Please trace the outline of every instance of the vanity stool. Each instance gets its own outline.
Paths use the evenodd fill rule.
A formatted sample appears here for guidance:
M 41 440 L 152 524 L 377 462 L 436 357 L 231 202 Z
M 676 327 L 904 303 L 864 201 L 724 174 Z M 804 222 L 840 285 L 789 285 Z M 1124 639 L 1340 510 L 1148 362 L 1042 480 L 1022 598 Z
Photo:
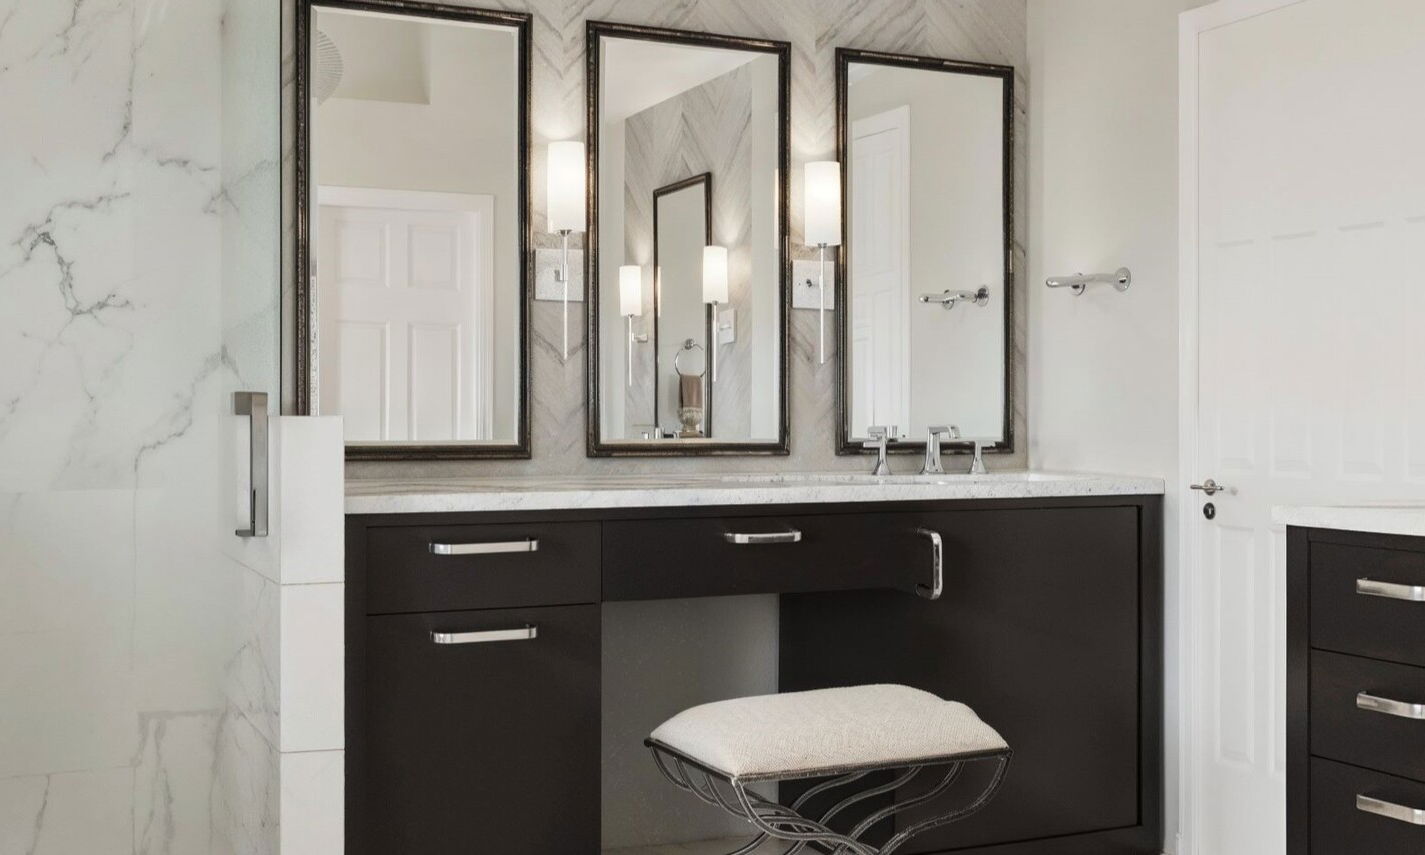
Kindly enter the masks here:
M 967 706 L 903 685 L 866 685 L 724 700 L 687 709 L 662 724 L 645 740 L 661 773 L 676 786 L 752 824 L 759 834 L 731 855 L 748 855 L 768 838 L 792 842 L 787 855 L 814 843 L 830 852 L 857 855 L 890 855 L 918 833 L 971 816 L 989 802 L 1002 782 L 1012 752 L 1002 737 Z M 876 824 L 900 812 L 932 801 L 950 789 L 968 762 L 995 763 L 990 783 L 972 800 L 907 825 L 877 847 L 863 839 Z M 842 834 L 827 824 L 859 801 L 894 793 L 923 773 L 931 788 L 905 800 L 875 808 Z M 826 777 L 786 807 L 748 790 L 750 785 Z M 813 797 L 849 786 L 875 772 L 894 772 L 889 781 L 878 775 L 873 786 L 853 787 L 818 818 L 800 813 Z

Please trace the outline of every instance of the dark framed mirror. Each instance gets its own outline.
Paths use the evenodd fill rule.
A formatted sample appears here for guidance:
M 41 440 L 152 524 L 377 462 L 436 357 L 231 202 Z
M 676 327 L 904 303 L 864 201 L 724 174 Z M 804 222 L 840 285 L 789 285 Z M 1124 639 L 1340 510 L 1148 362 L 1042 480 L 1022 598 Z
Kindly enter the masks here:
M 297 0 L 296 248 L 295 390 L 299 414 L 342 415 L 349 459 L 529 458 L 529 295 L 531 275 L 529 205 L 529 118 L 531 15 L 418 0 Z
M 787 330 L 790 270 L 787 221 L 790 81 L 790 45 L 785 42 L 592 21 L 587 26 L 588 185 L 589 213 L 586 260 L 588 343 L 588 454 L 594 457 L 788 453 Z
M 837 263 L 838 454 L 862 454 L 872 426 L 894 428 L 891 452 L 922 453 L 929 426 L 952 425 L 959 441 L 946 440 L 944 451 L 969 453 L 976 439 L 991 453 L 1009 453 L 1014 445 L 1011 389 L 1013 345 L 1013 67 L 837 48 L 838 159 L 842 165 L 842 246 Z

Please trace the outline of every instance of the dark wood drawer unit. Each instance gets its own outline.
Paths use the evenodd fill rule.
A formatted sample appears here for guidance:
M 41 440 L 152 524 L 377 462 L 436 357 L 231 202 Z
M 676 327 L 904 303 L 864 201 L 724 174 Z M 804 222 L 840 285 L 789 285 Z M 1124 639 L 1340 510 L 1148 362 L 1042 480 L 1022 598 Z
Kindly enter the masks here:
M 912 516 L 913 522 L 945 532 L 945 588 L 941 600 L 931 602 L 886 591 L 782 598 L 782 690 L 789 691 L 853 683 L 897 682 L 963 701 L 1000 731 L 1015 751 L 1003 788 L 983 813 L 911 841 L 909 852 L 940 852 L 990 844 L 1099 833 L 1094 852 L 1154 851 L 1160 804 L 1141 798 L 1145 781 L 1158 781 L 1156 729 L 1144 733 L 1140 713 L 1159 704 L 1157 695 L 1145 693 L 1140 674 L 1156 665 L 1157 652 L 1139 648 L 1143 625 L 1156 625 L 1160 596 L 1155 582 L 1141 578 L 1140 544 L 1137 508 L 944 512 Z M 1048 846 L 1044 852 L 1077 851 Z
M 1311 641 L 1312 647 L 1425 666 L 1425 553 L 1319 542 L 1311 549 Z
M 1311 654 L 1311 749 L 1315 755 L 1425 781 L 1425 669 L 1316 650 Z
M 1409 811 L 1420 810 L 1420 820 L 1425 822 L 1425 784 L 1318 758 L 1310 760 L 1310 851 L 1319 855 L 1418 855 L 1425 850 L 1425 827 L 1406 820 Z M 1362 810 L 1366 806 L 1392 815 L 1388 816 Z M 1361 796 L 1374 801 L 1357 804 Z
M 1004 788 L 986 811 L 960 824 L 925 835 L 912 850 L 977 855 L 1159 855 L 1163 842 L 1161 497 L 1101 497 L 749 507 L 587 510 L 521 513 L 348 516 L 347 524 L 347 852 L 351 855 L 487 852 L 502 855 L 589 855 L 601 849 L 601 602 L 753 594 L 780 594 L 779 678 L 782 691 L 867 682 L 898 681 L 968 703 L 1004 734 L 1016 752 Z M 517 544 L 538 538 L 539 550 L 438 555 L 430 544 Z M 931 600 L 936 540 L 943 556 L 943 595 Z
M 595 602 L 599 600 L 599 524 L 595 522 L 534 522 L 522 524 L 394 527 L 373 528 L 367 532 L 367 614 L 375 614 Z
M 1288 528 L 1287 539 L 1287 832 L 1289 855 L 1334 855 L 1357 852 L 1384 855 L 1425 852 L 1425 827 L 1413 823 L 1425 819 L 1425 567 L 1425 539 L 1313 529 Z
M 514 855 L 597 852 L 599 847 L 600 712 L 599 607 L 588 605 L 365 617 L 367 649 L 362 698 L 365 725 L 361 768 L 350 784 L 359 788 L 348 851 L 376 855 L 478 851 Z M 526 626 L 535 628 L 535 638 L 517 638 Z M 516 634 L 516 639 L 486 641 L 503 632 Z
M 895 515 L 869 514 L 732 516 L 685 519 L 615 521 L 603 525 L 603 588 L 607 601 L 880 588 L 914 591 L 916 585 L 932 583 L 932 540 L 911 520 Z

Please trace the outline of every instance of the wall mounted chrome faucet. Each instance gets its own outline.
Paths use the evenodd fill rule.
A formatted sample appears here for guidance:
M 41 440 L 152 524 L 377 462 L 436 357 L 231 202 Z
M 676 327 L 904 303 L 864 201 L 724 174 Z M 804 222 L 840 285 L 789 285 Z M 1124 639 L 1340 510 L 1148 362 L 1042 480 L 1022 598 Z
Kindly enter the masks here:
M 1121 267 L 1113 273 L 1077 274 L 1070 276 L 1051 277 L 1046 280 L 1046 286 L 1050 288 L 1070 288 L 1076 296 L 1083 294 L 1088 285 L 1099 284 L 1110 284 L 1120 292 L 1125 292 L 1131 286 L 1131 271 L 1125 267 Z
M 923 304 L 935 303 L 940 305 L 946 310 L 952 310 L 959 302 L 970 302 L 977 306 L 986 306 L 989 300 L 989 290 L 987 286 L 982 286 L 975 291 L 963 290 L 946 290 L 938 294 L 933 293 L 920 295 L 918 301 Z

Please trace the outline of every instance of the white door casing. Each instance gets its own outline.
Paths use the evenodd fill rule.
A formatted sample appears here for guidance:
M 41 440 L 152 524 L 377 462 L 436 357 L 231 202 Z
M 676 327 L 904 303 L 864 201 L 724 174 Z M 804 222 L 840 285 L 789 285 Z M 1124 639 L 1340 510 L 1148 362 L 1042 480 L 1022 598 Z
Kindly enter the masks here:
M 1183 15 L 1180 40 L 1181 489 L 1210 477 L 1233 489 L 1210 498 L 1194 493 L 1181 519 L 1185 725 L 1182 852 L 1206 855 L 1277 855 L 1285 851 L 1285 550 L 1283 533 L 1269 522 L 1272 505 L 1307 503 L 1337 504 L 1425 496 L 1425 339 L 1416 330 L 1425 314 L 1425 162 L 1417 151 L 1425 126 L 1417 91 L 1425 70 L 1425 5 L 1412 0 L 1226 0 Z M 1217 511 L 1211 521 L 1201 512 L 1209 500 Z
M 347 441 L 434 441 L 490 439 L 492 430 L 493 196 L 323 186 L 318 193 L 317 268 L 318 369 L 321 411 L 343 415 Z
M 850 282 L 856 283 L 850 303 L 851 436 L 864 436 L 869 424 L 908 427 L 910 414 L 909 335 L 907 316 L 910 306 L 910 107 L 903 106 L 851 122 L 849 186 L 850 228 Z

